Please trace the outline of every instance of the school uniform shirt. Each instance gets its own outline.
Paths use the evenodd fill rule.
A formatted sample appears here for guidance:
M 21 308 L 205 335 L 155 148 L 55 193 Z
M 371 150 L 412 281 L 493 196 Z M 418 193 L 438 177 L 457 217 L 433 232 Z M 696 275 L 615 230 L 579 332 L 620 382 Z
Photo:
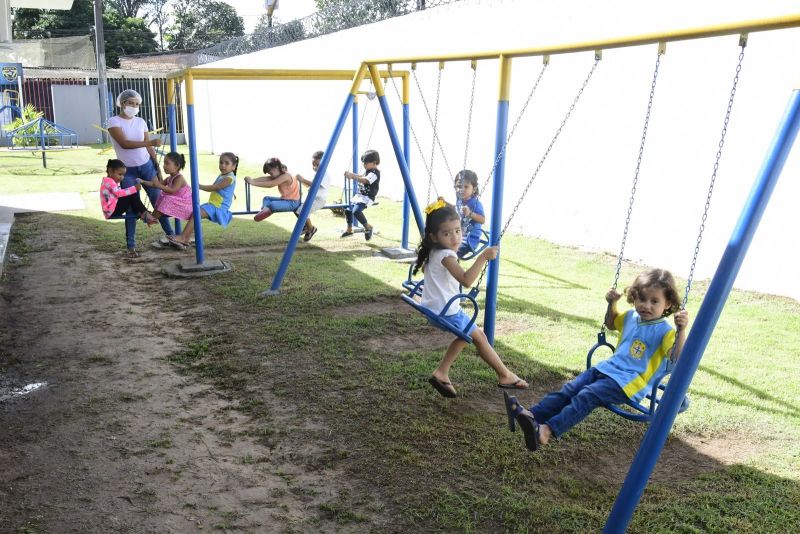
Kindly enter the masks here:
M 663 318 L 651 321 L 642 321 L 636 310 L 629 310 L 623 314 L 618 314 L 614 322 L 615 329 L 619 331 L 619 340 L 617 348 L 612 357 L 594 366 L 597 370 L 613 379 L 631 400 L 639 403 L 651 390 L 654 379 L 661 376 L 665 372 L 670 352 L 675 342 L 675 329 Z
M 452 297 L 460 293 L 459 283 L 441 262 L 445 258 L 451 256 L 457 260 L 456 252 L 449 249 L 432 249 L 424 273 L 425 280 L 421 297 L 421 305 L 437 313 L 441 312 Z M 449 316 L 457 313 L 461 308 L 457 301 L 452 303 L 445 315 Z
M 380 176 L 380 171 L 377 169 L 371 169 L 363 176 L 370 182 L 366 184 L 359 183 L 359 192 L 351 198 L 354 204 L 363 203 L 369 206 L 374 202 L 379 190 Z
M 463 218 L 464 225 L 462 233 L 464 242 L 468 242 L 473 249 L 477 247 L 483 234 L 482 231 L 482 224 L 468 217 Z M 474 213 L 485 217 L 484 209 L 478 197 L 477 196 L 473 196 L 462 205 L 469 209 L 471 213 Z

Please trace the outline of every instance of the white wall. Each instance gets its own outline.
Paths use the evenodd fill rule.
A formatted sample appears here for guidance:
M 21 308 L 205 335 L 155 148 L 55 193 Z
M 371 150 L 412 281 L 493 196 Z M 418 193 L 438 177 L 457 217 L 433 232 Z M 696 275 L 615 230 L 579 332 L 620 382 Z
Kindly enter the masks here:
M 283 47 L 220 61 L 212 67 L 294 68 L 356 68 L 362 59 L 532 47 L 608 38 L 788 14 L 798 11 L 794 1 L 755 2 L 734 0 L 656 2 L 652 0 L 561 1 L 525 0 L 465 1 Z M 653 46 L 605 51 L 598 69 L 522 205 L 511 228 L 560 243 L 613 252 L 619 247 L 657 48 Z M 663 58 L 626 253 L 629 258 L 672 269 L 677 275 L 687 276 L 738 55 L 738 36 L 672 43 Z M 233 151 L 252 161 L 279 155 L 295 172 L 307 172 L 310 153 L 325 147 L 349 88 L 350 82 L 245 82 L 197 83 L 198 144 L 202 150 Z M 697 268 L 697 278 L 711 277 L 763 159 L 799 73 L 800 29 L 751 34 Z M 800 299 L 798 238 L 800 201 L 798 150 L 789 158 L 736 285 Z M 554 58 L 508 149 L 504 215 L 514 207 L 593 61 L 591 52 Z M 436 151 L 433 180 L 439 192 L 450 196 L 450 175 L 463 165 L 471 75 L 468 63 L 451 63 L 443 70 L 438 127 L 451 172 Z M 479 62 L 468 162 L 484 182 L 492 168 L 497 94 L 497 61 Z M 428 179 L 423 161 L 431 162 L 431 128 L 415 85 L 410 109 L 422 151 L 412 148 L 412 167 L 418 199 L 425 202 Z M 369 146 L 382 154 L 382 194 L 400 199 L 403 185 L 380 117 Z M 512 125 L 541 66 L 541 58 L 514 60 L 510 119 Z M 420 64 L 417 72 L 429 110 L 434 111 L 437 65 Z M 332 172 L 340 173 L 349 162 L 349 125 L 334 156 Z M 361 135 L 365 142 L 378 103 L 368 103 Z M 400 110 L 393 89 L 386 90 L 399 129 Z M 485 206 L 491 206 L 491 187 L 481 195 Z

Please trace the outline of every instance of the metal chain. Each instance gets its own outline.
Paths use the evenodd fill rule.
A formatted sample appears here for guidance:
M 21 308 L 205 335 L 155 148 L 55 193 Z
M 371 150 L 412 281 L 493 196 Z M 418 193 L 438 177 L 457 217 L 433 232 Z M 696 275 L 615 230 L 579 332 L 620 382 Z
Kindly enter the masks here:
M 429 181 L 433 181 L 432 170 L 428 166 L 427 161 L 422 149 L 421 145 L 412 124 L 408 124 L 416 147 L 427 173 Z M 392 86 L 397 96 L 399 102 L 402 104 L 402 98 L 398 89 L 395 82 L 394 77 L 390 78 Z
M 437 135 L 438 120 L 440 99 L 441 81 L 442 70 L 441 65 L 438 71 L 436 93 L 435 107 L 433 123 L 433 136 L 431 148 L 430 167 L 432 174 L 434 167 L 434 163 Z M 430 203 L 430 198 L 431 186 L 435 180 L 431 179 L 428 184 L 428 188 L 426 204 Z M 419 89 L 419 82 L 415 75 L 415 80 L 417 80 L 417 85 Z M 439 196 L 438 189 L 436 191 L 437 198 Z
M 612 288 L 616 289 L 618 286 L 624 254 L 637 187 L 647 135 L 659 70 L 662 53 L 659 49 L 652 80 L 649 97 L 636 164 L 627 210 L 622 239 L 618 255 Z
M 740 37 L 740 45 L 741 49 L 738 60 L 728 103 L 722 129 L 709 186 L 704 209 L 689 273 L 687 280 L 685 291 L 681 307 L 685 308 L 692 285 L 694 273 L 707 218 L 721 157 L 736 92 L 737 86 L 739 81 L 746 44 L 746 36 Z
M 510 131 L 489 172 L 485 181 L 479 189 L 479 193 L 485 190 L 506 150 L 507 147 L 516 129 L 525 113 L 532 98 L 537 89 L 542 78 L 550 62 L 545 62 L 533 86 Z
M 471 85 L 471 89 L 467 121 L 466 136 L 463 162 L 461 170 L 466 170 L 469 150 L 469 146 L 474 105 L 475 91 L 476 83 L 477 65 L 475 61 L 472 64 L 473 73 Z M 463 203 L 459 193 L 459 183 L 454 180 L 453 185 L 456 201 L 456 209 L 459 216 L 462 220 L 462 228 L 466 226 L 463 215 L 462 216 Z M 480 193 L 480 189 L 476 193 L 477 197 Z
M 438 145 L 440 153 L 448 173 L 452 176 L 452 172 L 440 139 L 432 117 L 427 102 L 423 93 L 415 70 L 412 68 L 412 76 L 414 79 L 419 95 L 427 116 L 429 122 L 433 128 L 433 140 L 434 146 Z M 433 187 L 438 197 L 438 191 L 434 183 Z M 431 168 L 431 175 L 430 179 L 433 180 L 433 168 Z M 437 85 L 437 100 L 438 102 L 439 90 Z M 441 68 L 438 75 L 441 76 Z
M 499 243 L 505 233 L 526 196 L 529 190 L 567 122 L 594 73 L 600 61 L 600 57 L 596 56 L 593 64 L 561 123 L 555 133 L 551 141 L 518 200 L 496 240 L 492 235 L 494 243 Z M 475 287 L 479 287 L 482 281 L 488 266 L 488 261 L 484 266 Z
M 462 169 L 466 169 L 468 154 L 471 131 L 472 120 L 474 105 L 476 83 L 477 65 L 473 64 L 472 66 L 473 72 L 469 105 L 465 146 Z

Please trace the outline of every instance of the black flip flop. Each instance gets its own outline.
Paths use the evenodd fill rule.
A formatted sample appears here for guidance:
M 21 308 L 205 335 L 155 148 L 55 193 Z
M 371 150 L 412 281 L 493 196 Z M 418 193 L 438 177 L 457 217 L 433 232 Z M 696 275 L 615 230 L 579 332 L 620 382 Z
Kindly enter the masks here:
M 511 432 L 516 432 L 515 421 L 515 417 L 520 413 L 522 409 L 516 397 L 508 395 L 508 393 L 504 391 L 504 397 L 506 410 L 508 421 L 508 426 Z
M 448 382 L 444 382 L 439 380 L 432 375 L 428 380 L 428 381 L 441 395 L 447 398 L 454 398 L 458 395 L 456 393 L 452 388 L 452 383 Z M 446 387 L 450 385 L 450 388 Z
M 520 426 L 524 434 L 526 448 L 532 451 L 536 451 L 540 445 L 539 438 L 539 425 L 534 418 L 521 411 L 516 417 L 517 422 Z
M 518 385 L 524 382 L 522 379 L 517 379 L 515 382 L 507 384 L 497 383 L 497 388 L 508 389 L 523 390 L 528 388 L 528 385 L 522 386 Z
M 303 238 L 304 242 L 307 242 L 311 240 L 313 236 L 317 233 L 318 228 L 314 226 L 310 231 L 306 232 L 306 233 Z

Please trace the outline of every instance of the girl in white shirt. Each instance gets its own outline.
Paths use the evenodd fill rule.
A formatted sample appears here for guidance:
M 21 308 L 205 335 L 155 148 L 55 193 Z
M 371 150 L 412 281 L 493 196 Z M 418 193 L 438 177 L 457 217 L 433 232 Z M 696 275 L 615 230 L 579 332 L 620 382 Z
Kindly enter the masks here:
M 462 242 L 461 220 L 455 209 L 440 199 L 426 208 L 426 219 L 425 236 L 418 249 L 414 271 L 415 275 L 422 268 L 426 274 L 420 304 L 439 314 L 451 298 L 461 292 L 459 287 L 469 287 L 474 283 L 486 262 L 497 257 L 498 247 L 487 247 L 476 259 L 472 266 L 465 271 L 459 264 L 456 252 Z M 472 338 L 479 356 L 495 371 L 498 377 L 497 387 L 509 389 L 526 389 L 529 385 L 505 366 L 481 329 L 474 324 L 468 333 Z M 429 380 L 430 384 L 442 395 L 449 398 L 456 397 L 456 391 L 449 379 L 449 370 L 456 358 L 466 346 L 467 342 L 457 337 L 451 344 Z M 470 319 L 455 300 L 444 314 L 446 320 L 462 331 L 468 324 Z

